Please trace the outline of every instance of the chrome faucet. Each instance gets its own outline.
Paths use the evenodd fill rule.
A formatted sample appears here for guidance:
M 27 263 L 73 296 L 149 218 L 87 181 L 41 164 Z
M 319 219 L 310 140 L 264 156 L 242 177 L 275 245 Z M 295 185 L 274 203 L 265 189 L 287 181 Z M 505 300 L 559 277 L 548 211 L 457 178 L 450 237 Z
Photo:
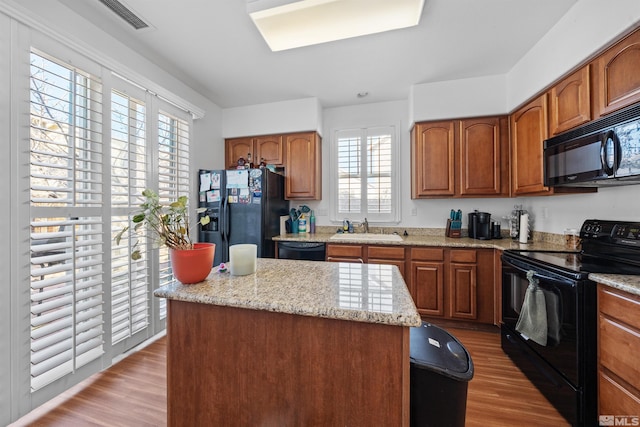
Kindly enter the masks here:
M 362 225 L 364 229 L 364 233 L 368 233 L 369 231 L 369 225 L 366 217 L 365 216 L 363 223 L 362 221 Z

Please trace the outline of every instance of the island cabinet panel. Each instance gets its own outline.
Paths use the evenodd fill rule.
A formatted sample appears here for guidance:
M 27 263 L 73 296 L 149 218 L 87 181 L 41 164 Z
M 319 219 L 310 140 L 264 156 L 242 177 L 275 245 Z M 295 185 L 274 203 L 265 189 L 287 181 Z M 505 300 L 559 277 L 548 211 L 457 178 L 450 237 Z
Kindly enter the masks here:
M 409 328 L 370 323 L 347 321 L 168 300 L 167 386 L 169 426 L 385 426 L 409 426 Z
M 590 66 L 587 65 L 562 80 L 553 87 L 549 92 L 549 135 L 553 136 L 588 122 L 592 120 L 591 107 L 591 99 Z
M 595 105 L 597 117 L 603 116 L 634 103 L 640 101 L 640 64 L 640 31 L 639 29 L 608 49 L 593 62 L 594 67 Z
M 598 372 L 599 382 L 598 387 L 599 415 L 639 415 L 640 401 L 640 348 L 640 297 L 603 285 L 598 285 L 598 306 L 599 310 L 598 327 Z

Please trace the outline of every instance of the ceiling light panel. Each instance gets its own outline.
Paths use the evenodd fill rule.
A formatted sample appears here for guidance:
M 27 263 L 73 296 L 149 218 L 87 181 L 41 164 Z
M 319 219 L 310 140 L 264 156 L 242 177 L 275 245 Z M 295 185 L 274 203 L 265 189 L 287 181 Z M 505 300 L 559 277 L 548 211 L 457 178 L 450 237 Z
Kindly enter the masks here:
M 271 49 L 277 51 L 339 40 L 418 25 L 425 0 L 256 0 L 247 2 L 247 10 L 258 29 Z

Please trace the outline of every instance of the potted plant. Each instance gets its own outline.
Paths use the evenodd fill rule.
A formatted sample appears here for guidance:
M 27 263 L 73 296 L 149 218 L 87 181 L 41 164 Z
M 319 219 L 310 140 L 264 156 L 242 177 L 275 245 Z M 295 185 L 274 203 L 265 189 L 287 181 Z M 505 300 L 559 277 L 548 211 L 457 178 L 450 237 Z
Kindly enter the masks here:
M 145 189 L 142 193 L 144 200 L 138 211 L 134 213 L 132 220 L 134 232 L 138 232 L 144 227 L 150 232 L 156 244 L 169 247 L 171 265 L 174 277 L 184 284 L 196 283 L 204 280 L 212 269 L 215 250 L 215 243 L 193 243 L 190 236 L 189 215 L 187 207 L 187 196 L 181 196 L 175 201 L 167 205 L 161 204 L 157 193 L 150 189 Z M 129 231 L 130 227 L 126 225 L 115 237 L 116 244 L 119 244 L 123 236 Z M 136 261 L 143 256 L 135 243 L 130 257 Z M 204 226 L 210 222 L 210 218 L 205 215 L 200 217 L 199 223 Z M 195 211 L 199 214 L 207 209 L 200 208 Z

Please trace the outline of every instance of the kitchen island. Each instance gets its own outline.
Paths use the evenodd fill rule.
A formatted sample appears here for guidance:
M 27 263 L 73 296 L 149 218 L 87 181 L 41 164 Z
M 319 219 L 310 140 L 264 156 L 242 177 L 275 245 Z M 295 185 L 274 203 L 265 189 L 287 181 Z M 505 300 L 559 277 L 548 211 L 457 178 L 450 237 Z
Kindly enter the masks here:
M 420 317 L 397 267 L 388 265 L 372 265 L 265 259 L 258 259 L 256 274 L 237 276 L 213 271 L 205 282 L 193 285 L 172 284 L 156 290 L 153 295 L 168 299 L 167 335 L 168 339 L 167 370 L 168 426 L 214 425 L 263 426 L 338 425 L 359 426 L 382 425 L 409 426 L 409 327 L 421 325 Z

